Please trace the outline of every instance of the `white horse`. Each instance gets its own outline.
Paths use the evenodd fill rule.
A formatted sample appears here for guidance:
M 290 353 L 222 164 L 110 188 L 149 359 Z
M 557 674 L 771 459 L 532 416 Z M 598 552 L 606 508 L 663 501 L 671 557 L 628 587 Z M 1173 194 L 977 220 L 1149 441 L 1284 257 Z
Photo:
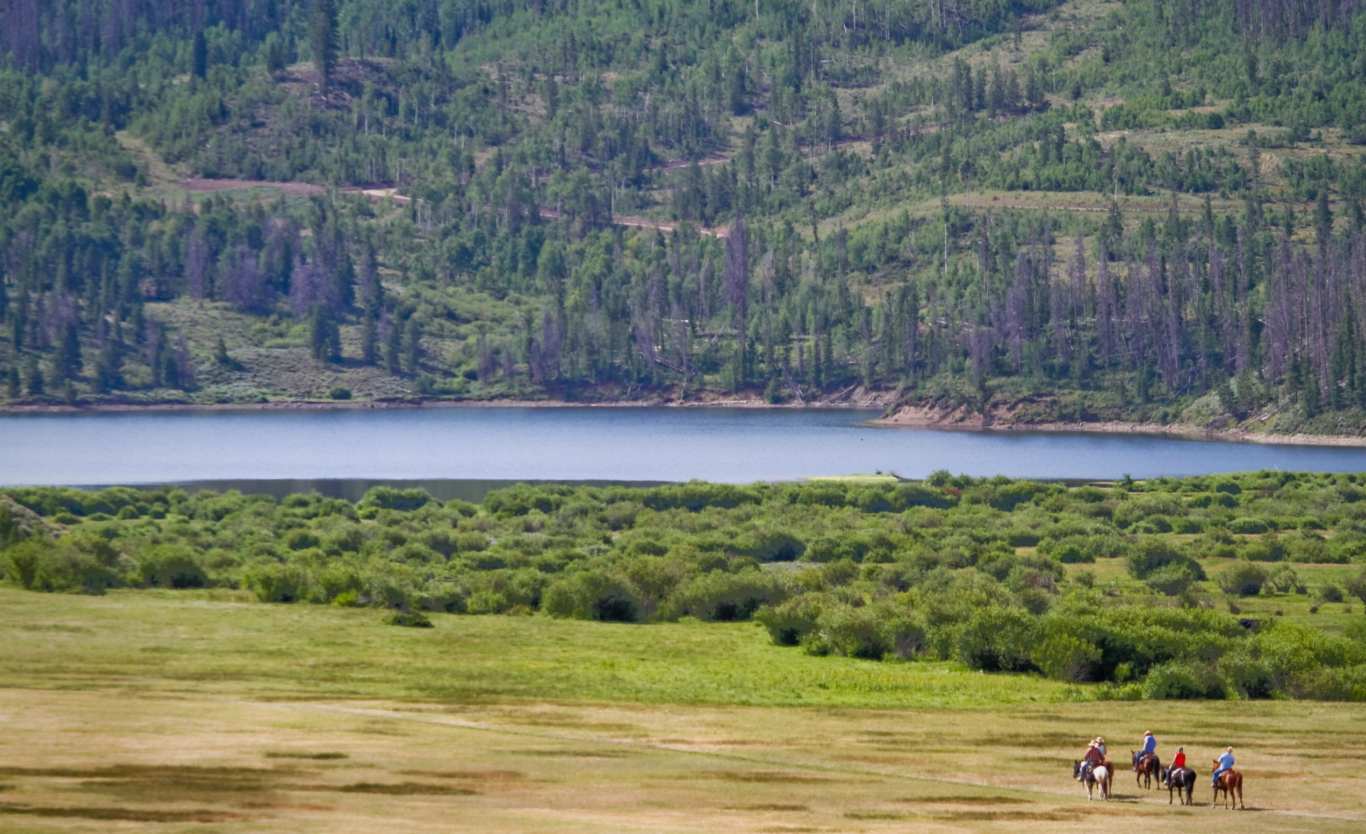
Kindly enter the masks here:
M 1109 782 L 1110 774 L 1108 768 L 1103 765 L 1098 765 L 1088 773 L 1085 782 L 1088 793 L 1088 801 L 1092 800 L 1093 788 L 1098 787 L 1101 801 L 1109 801 Z
M 1102 764 L 1098 764 L 1082 777 L 1081 761 L 1074 761 L 1074 777 L 1083 781 L 1088 793 L 1088 801 L 1094 799 L 1095 788 L 1099 788 L 1101 801 L 1108 800 L 1110 795 L 1109 789 L 1111 774 L 1109 768 Z

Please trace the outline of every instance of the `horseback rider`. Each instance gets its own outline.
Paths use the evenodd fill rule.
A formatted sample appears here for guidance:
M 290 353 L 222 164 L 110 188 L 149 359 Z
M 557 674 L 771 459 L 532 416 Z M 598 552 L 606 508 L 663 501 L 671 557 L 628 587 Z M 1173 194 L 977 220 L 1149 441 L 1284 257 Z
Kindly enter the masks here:
M 1097 737 L 1094 744 L 1096 744 L 1103 761 L 1107 755 L 1106 743 L 1103 737 Z
M 1083 758 L 1080 777 L 1080 781 L 1085 782 L 1087 776 L 1094 767 L 1100 764 L 1104 761 L 1104 755 L 1098 743 L 1098 740 L 1094 740 L 1088 743 L 1088 748 Z
M 1178 747 L 1177 751 L 1170 766 L 1170 771 L 1174 772 L 1185 767 L 1186 761 L 1186 757 L 1184 751 L 1184 747 Z
M 1213 786 L 1218 787 L 1220 775 L 1232 769 L 1234 765 L 1234 756 L 1233 749 L 1230 745 L 1222 756 L 1218 760 L 1218 767 L 1213 774 Z
M 1151 732 L 1144 732 L 1143 745 L 1142 749 L 1135 754 L 1133 764 L 1137 765 L 1149 756 L 1155 755 L 1156 740 Z

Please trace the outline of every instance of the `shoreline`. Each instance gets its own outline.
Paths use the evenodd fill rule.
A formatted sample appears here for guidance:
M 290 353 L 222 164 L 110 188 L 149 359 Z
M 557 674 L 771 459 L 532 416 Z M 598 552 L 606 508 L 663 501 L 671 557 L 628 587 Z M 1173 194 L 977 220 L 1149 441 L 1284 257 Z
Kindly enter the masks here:
M 875 399 L 857 401 L 772 404 L 760 399 L 691 400 L 683 401 L 660 398 L 606 402 L 587 402 L 564 400 L 529 400 L 509 399 L 487 400 L 434 400 L 414 398 L 410 400 L 295 400 L 260 403 L 152 403 L 148 404 L 108 403 L 77 405 L 56 404 L 0 406 L 0 417 L 31 414 L 75 414 L 153 411 L 260 411 L 283 410 L 348 410 L 448 408 L 728 408 L 784 410 L 799 409 L 830 410 L 869 410 L 884 409 L 891 403 Z
M 188 404 L 180 403 L 141 404 L 105 403 L 72 406 L 61 404 L 0 406 L 0 416 L 153 412 L 202 412 L 225 411 L 425 409 L 458 408 L 702 408 L 852 410 L 886 409 L 891 403 L 874 395 L 866 398 L 819 402 L 771 404 L 760 398 L 677 400 L 661 398 L 607 402 L 581 402 L 552 399 L 535 400 L 505 399 L 480 401 L 468 400 L 378 400 L 356 401 L 293 400 L 258 403 Z M 1118 421 L 1073 423 L 1065 422 L 1031 423 L 998 422 L 980 417 L 953 420 L 953 414 L 922 407 L 904 406 L 894 415 L 867 420 L 864 425 L 890 429 L 1020 433 L 1127 434 L 1161 435 L 1200 441 L 1336 447 L 1366 447 L 1366 437 L 1345 435 L 1271 434 L 1252 432 L 1242 429 L 1208 429 L 1190 425 L 1141 423 Z
M 1198 441 L 1332 447 L 1366 447 L 1366 437 L 1346 435 L 1278 434 L 1257 433 L 1240 428 L 1212 429 L 1180 424 L 1161 424 L 1120 421 L 1023 423 L 998 421 L 981 415 L 966 418 L 958 412 L 946 412 L 919 406 L 904 406 L 893 415 L 868 421 L 868 425 L 893 429 L 989 432 L 1159 435 Z

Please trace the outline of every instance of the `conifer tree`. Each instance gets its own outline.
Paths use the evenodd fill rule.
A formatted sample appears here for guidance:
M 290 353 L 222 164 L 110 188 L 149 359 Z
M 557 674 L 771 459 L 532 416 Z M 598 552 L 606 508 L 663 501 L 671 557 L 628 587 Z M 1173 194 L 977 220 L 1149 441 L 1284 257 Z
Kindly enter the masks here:
M 309 22 L 309 41 L 313 62 L 325 86 L 331 79 L 337 57 L 337 10 L 335 0 L 314 0 Z

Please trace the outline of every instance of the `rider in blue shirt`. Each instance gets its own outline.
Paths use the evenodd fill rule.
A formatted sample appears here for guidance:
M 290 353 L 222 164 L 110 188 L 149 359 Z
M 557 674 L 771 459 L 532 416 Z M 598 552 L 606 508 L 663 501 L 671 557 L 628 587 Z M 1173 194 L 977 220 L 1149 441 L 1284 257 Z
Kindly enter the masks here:
M 1213 785 L 1217 787 L 1219 777 L 1222 773 L 1232 769 L 1234 765 L 1234 759 L 1233 748 L 1230 746 L 1224 754 L 1218 760 L 1219 767 L 1213 772 Z
M 1142 750 L 1140 752 L 1140 756 L 1155 754 L 1156 740 L 1151 732 L 1145 732 L 1144 737 Z

